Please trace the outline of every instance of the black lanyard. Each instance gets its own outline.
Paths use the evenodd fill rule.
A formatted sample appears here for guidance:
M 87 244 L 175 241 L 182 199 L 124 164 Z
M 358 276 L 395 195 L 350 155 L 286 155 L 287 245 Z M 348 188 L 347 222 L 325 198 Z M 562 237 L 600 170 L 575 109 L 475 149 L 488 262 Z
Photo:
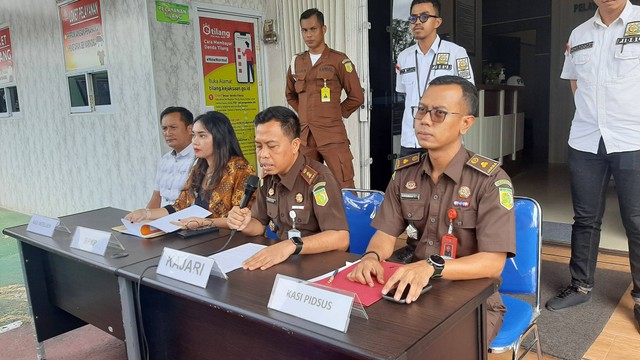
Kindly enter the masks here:
M 420 90 L 420 79 L 419 75 L 418 54 L 418 49 L 416 49 L 414 54 L 415 56 L 415 60 L 417 79 L 417 88 L 418 86 L 419 99 L 421 99 L 428 85 L 432 68 L 433 68 L 434 62 L 438 54 L 442 39 L 440 39 L 435 53 L 433 57 L 430 65 L 428 71 L 427 77 L 424 86 L 422 93 Z M 418 47 L 419 49 L 419 44 Z

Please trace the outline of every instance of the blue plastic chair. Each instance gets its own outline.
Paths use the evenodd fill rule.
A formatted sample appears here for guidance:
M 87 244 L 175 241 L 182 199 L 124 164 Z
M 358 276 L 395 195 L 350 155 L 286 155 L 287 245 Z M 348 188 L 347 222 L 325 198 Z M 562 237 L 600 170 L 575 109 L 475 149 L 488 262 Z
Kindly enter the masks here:
M 540 206 L 534 199 L 516 196 L 514 206 L 516 226 L 516 256 L 507 260 L 502 273 L 503 282 L 499 290 L 507 311 L 500 331 L 489 347 L 489 353 L 500 353 L 511 350 L 513 359 L 522 359 L 535 345 L 538 359 L 542 359 L 542 354 L 537 323 L 537 318 L 540 313 L 540 274 L 541 256 L 542 212 Z M 533 342 L 525 350 L 521 356 L 516 357 L 523 339 L 533 334 Z M 535 296 L 535 306 L 526 301 L 509 296 L 504 294 L 526 294 Z
M 350 241 L 349 252 L 362 255 L 365 252 L 371 238 L 376 230 L 370 224 L 377 213 L 384 198 L 384 193 L 376 190 L 356 189 L 348 189 L 344 188 L 342 192 L 343 203 L 348 223 L 350 235 Z

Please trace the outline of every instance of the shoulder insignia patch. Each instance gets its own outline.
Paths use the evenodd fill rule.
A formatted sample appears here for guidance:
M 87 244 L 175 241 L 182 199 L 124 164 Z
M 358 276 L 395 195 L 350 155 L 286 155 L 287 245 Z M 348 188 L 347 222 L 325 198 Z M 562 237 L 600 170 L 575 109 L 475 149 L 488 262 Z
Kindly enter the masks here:
M 328 203 L 329 199 L 327 192 L 325 187 L 322 187 L 318 189 L 313 191 L 315 200 L 318 206 L 324 206 Z
M 350 59 L 347 58 L 342 61 L 342 65 L 343 63 L 345 67 L 345 70 L 349 73 L 351 73 L 353 70 L 353 65 Z
M 505 209 L 510 210 L 514 207 L 513 190 L 510 188 L 499 188 L 500 198 L 500 203 Z
M 456 59 L 456 63 L 458 71 L 460 71 L 469 70 L 470 66 L 469 65 L 469 58 L 467 57 L 463 58 L 460 58 Z
M 474 154 L 467 162 L 466 164 L 471 167 L 477 170 L 486 175 L 491 175 L 498 167 L 498 162 L 492 159 L 476 154 Z
M 305 166 L 302 170 L 300 175 L 305 181 L 308 185 L 311 185 L 316 178 L 318 174 L 318 172 L 314 169 L 308 165 L 305 165 Z
M 509 180 L 505 179 L 500 179 L 502 180 L 499 180 L 494 183 L 496 187 L 507 186 L 513 188 L 513 186 L 511 182 Z
M 397 159 L 396 161 L 394 170 L 398 170 L 418 163 L 419 161 L 420 163 L 420 155 L 418 154 L 413 154 Z
M 464 57 L 466 58 L 462 58 L 456 59 L 456 65 L 458 74 L 457 75 L 463 78 L 467 79 L 471 79 L 471 72 L 469 62 L 469 57 Z
M 314 185 L 312 191 L 314 191 L 320 187 L 326 186 L 326 182 L 322 181 L 323 182 L 320 182 Z

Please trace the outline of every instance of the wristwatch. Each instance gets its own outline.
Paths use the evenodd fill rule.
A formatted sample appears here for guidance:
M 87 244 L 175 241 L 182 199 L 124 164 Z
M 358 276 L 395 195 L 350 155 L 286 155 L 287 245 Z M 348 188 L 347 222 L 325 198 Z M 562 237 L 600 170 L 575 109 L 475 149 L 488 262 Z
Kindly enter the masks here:
M 437 255 L 432 255 L 425 261 L 434 267 L 434 272 L 431 278 L 435 279 L 440 278 L 442 277 L 442 273 L 444 269 L 445 263 L 445 261 L 441 256 Z
M 296 255 L 300 253 L 303 247 L 303 243 L 301 237 L 295 236 L 290 239 L 296 246 L 296 249 L 293 255 Z

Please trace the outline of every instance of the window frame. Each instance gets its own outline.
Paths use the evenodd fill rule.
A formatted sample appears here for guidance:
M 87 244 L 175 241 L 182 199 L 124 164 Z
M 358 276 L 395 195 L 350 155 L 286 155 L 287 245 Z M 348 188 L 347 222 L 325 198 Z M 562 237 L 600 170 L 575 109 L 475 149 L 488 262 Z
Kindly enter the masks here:
M 113 106 L 111 86 L 109 86 L 109 95 L 110 103 L 107 105 L 95 105 L 95 90 L 93 86 L 93 78 L 95 74 L 104 72 L 106 74 L 108 83 L 109 83 L 109 73 L 105 66 L 99 68 L 85 69 L 80 71 L 66 72 L 65 74 L 69 104 L 71 113 L 73 114 L 92 113 L 109 113 L 113 111 Z M 70 78 L 74 77 L 81 75 L 85 77 L 85 88 L 88 100 L 88 105 L 80 106 L 73 106 L 71 100 L 71 90 L 69 82 Z
M 6 118 L 17 117 L 21 115 L 21 110 L 13 111 L 12 102 L 12 96 L 9 90 L 11 88 L 15 88 L 16 93 L 18 93 L 17 85 L 14 83 L 9 83 L 7 84 L 0 85 L 0 89 L 4 90 L 4 100 L 0 98 L 0 101 L 4 101 L 6 106 L 7 110 L 6 112 L 0 112 L 0 118 Z M 18 104 L 20 97 L 18 95 Z

